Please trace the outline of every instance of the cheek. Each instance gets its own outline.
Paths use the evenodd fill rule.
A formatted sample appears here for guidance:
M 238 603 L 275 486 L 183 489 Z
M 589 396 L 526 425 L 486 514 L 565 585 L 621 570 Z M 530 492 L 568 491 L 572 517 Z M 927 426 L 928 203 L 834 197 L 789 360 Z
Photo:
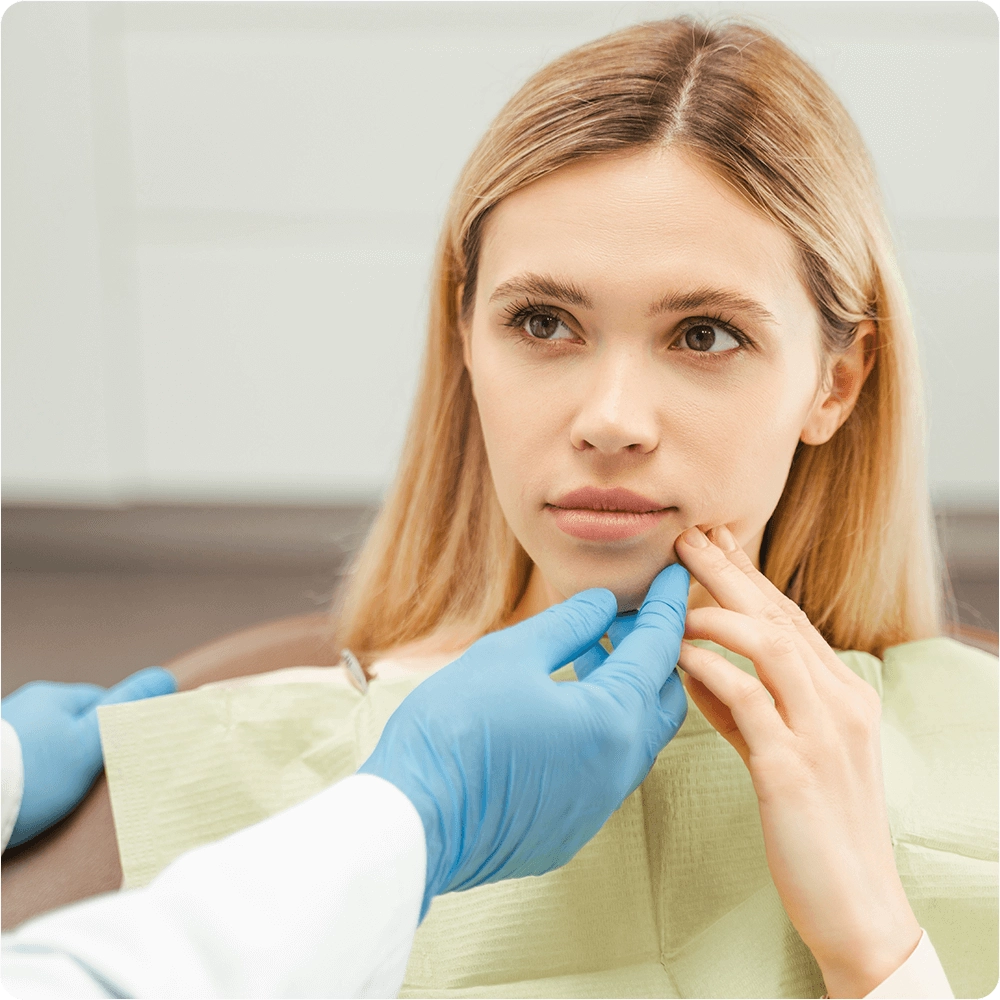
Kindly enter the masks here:
M 481 337 L 478 345 L 474 337 L 471 353 L 471 373 L 473 388 L 491 471 L 499 498 L 509 518 L 515 515 L 507 507 L 534 495 L 542 470 L 550 468 L 552 455 L 566 435 L 570 417 L 558 385 L 536 366 L 510 358 L 509 354 Z
M 797 384 L 784 378 L 759 378 L 742 386 L 732 386 L 729 392 L 700 394 L 688 400 L 688 414 L 675 439 L 684 456 L 683 463 L 692 474 L 694 512 L 699 521 L 755 524 L 755 530 L 769 518 L 780 497 L 809 407 L 812 389 L 806 380 Z

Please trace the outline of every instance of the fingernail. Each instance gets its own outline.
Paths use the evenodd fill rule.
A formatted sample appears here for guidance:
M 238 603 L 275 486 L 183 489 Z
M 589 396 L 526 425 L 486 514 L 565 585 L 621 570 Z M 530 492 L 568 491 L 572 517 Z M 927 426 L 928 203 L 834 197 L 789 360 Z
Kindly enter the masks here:
M 736 540 L 730 531 L 726 526 L 722 525 L 715 528 L 714 533 L 716 544 L 725 551 L 729 552 L 736 551 L 738 547 Z
M 703 548 L 708 546 L 708 540 L 704 533 L 696 526 L 692 526 L 683 533 L 684 540 L 688 545 L 698 548 Z

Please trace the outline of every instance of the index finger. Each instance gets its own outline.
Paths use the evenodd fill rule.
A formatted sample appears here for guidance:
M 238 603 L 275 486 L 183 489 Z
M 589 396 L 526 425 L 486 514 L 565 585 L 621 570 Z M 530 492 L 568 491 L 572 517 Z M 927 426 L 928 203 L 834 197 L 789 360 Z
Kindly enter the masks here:
M 723 551 L 695 526 L 682 533 L 675 542 L 675 548 L 686 566 L 721 607 L 754 617 L 761 616 L 772 602 L 727 556 Z
M 176 693 L 177 683 L 173 675 L 162 667 L 154 666 L 137 671 L 108 690 L 100 699 L 102 705 L 109 705 L 145 699 L 162 695 Z
M 683 636 L 690 577 L 686 569 L 679 564 L 672 564 L 658 574 L 654 580 L 636 618 L 634 627 L 625 635 L 605 662 L 580 683 L 592 683 L 608 688 L 625 682 L 634 690 L 637 678 L 658 696 L 676 665 Z
M 850 683 L 856 682 L 856 675 L 838 658 L 829 645 L 799 606 L 780 590 L 762 573 L 756 568 L 737 542 L 728 528 L 722 526 L 713 530 L 716 543 L 726 556 L 757 588 L 786 614 L 799 633 L 828 668 L 843 681 Z

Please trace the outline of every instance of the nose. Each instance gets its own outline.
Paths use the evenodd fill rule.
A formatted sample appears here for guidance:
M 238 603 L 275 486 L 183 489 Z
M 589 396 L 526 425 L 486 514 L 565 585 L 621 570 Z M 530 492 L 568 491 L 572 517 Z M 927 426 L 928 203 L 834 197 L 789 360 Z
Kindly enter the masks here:
M 592 450 L 606 456 L 627 453 L 645 454 L 654 451 L 659 442 L 659 428 L 656 416 L 656 392 L 648 383 L 649 360 L 640 356 L 640 351 L 609 352 L 602 362 L 596 365 L 570 430 L 573 447 L 581 451 Z

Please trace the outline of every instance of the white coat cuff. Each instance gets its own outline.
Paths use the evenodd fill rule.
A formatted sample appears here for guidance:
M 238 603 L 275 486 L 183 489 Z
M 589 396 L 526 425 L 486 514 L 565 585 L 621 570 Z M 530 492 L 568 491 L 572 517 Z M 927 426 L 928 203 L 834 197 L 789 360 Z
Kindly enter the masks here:
M 922 930 L 921 937 L 915 949 L 901 966 L 866 996 L 865 1000 L 939 1000 L 953 1000 L 954 996 L 938 956 L 926 932 Z

